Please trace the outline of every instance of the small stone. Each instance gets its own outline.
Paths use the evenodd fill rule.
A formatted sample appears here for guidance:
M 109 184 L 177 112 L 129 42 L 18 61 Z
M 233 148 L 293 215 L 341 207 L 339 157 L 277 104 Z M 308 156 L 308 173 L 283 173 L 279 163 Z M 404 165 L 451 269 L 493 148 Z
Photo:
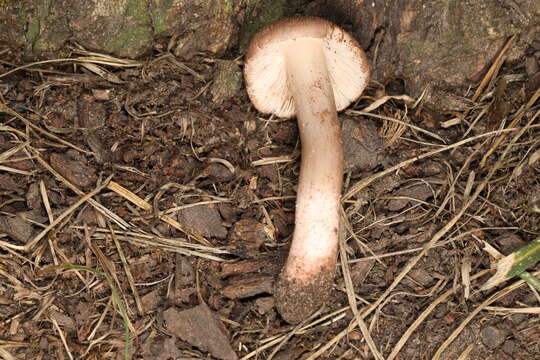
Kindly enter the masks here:
M 176 254 L 175 263 L 176 261 L 175 272 L 175 287 L 180 288 L 181 286 L 192 285 L 195 280 L 195 273 L 193 268 L 187 257 L 183 256 L 179 254 Z
M 494 349 L 502 345 L 505 341 L 506 335 L 506 331 L 497 328 L 493 326 L 489 326 L 481 330 L 481 335 L 482 341 L 486 347 L 490 349 Z
M 205 186 L 211 184 L 219 182 L 230 181 L 235 175 L 225 166 L 221 164 L 217 163 L 211 163 L 203 170 L 199 176 L 207 179 L 201 182 L 201 186 Z
M 237 216 L 235 210 L 235 209 L 231 204 L 223 202 L 218 204 L 218 209 L 222 218 L 224 219 L 224 221 L 230 224 L 232 223 L 236 220 Z
M 344 152 L 345 164 L 347 169 L 363 171 L 369 171 L 386 162 L 384 147 L 383 142 L 379 135 L 375 126 L 372 122 L 357 118 L 353 119 L 345 117 L 342 126 L 342 133 Z
M 63 328 L 66 328 L 70 330 L 75 330 L 76 326 L 75 322 L 73 318 L 63 313 L 56 311 L 52 311 L 50 315 L 51 319 L 52 319 L 56 320 L 59 325 Z
M 375 262 L 375 259 L 371 259 L 354 264 L 351 268 L 351 278 L 354 286 L 360 286 L 364 281 L 369 273 Z
M 159 305 L 160 305 L 163 300 L 163 296 L 161 296 L 160 291 L 159 289 L 150 292 L 141 297 L 142 306 L 146 314 L 155 311 Z
M 392 196 L 401 197 L 399 198 L 390 200 L 387 205 L 387 209 L 391 211 L 399 211 L 406 207 L 412 200 L 406 199 L 408 198 L 417 199 L 421 201 L 425 201 L 433 195 L 433 194 L 429 186 L 424 184 L 420 184 L 406 188 L 402 188 L 394 192 Z
M 243 219 L 236 222 L 233 227 L 231 238 L 231 243 L 240 243 L 245 246 L 249 248 L 259 248 L 268 238 L 265 228 L 263 224 L 251 218 Z
M 86 188 L 95 184 L 97 177 L 94 169 L 88 166 L 83 160 L 77 159 L 67 154 L 52 153 L 50 157 L 50 161 L 53 168 L 75 185 L 82 188 Z
M 527 244 L 518 234 L 510 232 L 505 232 L 507 233 L 502 234 L 494 239 L 495 243 L 500 245 L 501 252 L 505 255 L 509 255 L 513 252 L 518 250 Z
M 97 129 L 102 127 L 105 125 L 106 117 L 106 110 L 105 105 L 101 102 L 97 102 L 95 98 L 90 93 L 85 93 L 78 98 L 77 108 L 77 112 L 79 124 L 83 129 Z
M 175 337 L 168 337 L 164 339 L 160 337 L 148 337 L 142 346 L 142 354 L 144 360 L 161 360 L 178 359 L 182 359 L 182 351 L 175 345 L 176 339 Z
M 525 68 L 528 75 L 528 76 L 532 76 L 539 72 L 539 66 L 537 61 L 534 57 L 530 56 L 525 59 Z
M 178 221 L 189 230 L 203 237 L 214 237 L 220 239 L 224 239 L 227 235 L 227 229 L 222 225 L 219 211 L 213 207 L 205 205 L 199 205 L 180 210 L 178 214 Z
M 38 182 L 33 182 L 35 183 L 30 184 L 26 193 L 26 200 L 27 206 L 31 209 L 41 209 L 42 203 L 42 199 Z M 1 182 L 1 177 L 0 180 Z
M 100 222 L 99 215 L 94 208 L 88 207 L 87 207 L 80 211 L 78 216 L 77 217 L 77 221 L 82 224 L 86 224 L 88 226 L 96 226 L 100 225 Z
M 506 341 L 505 341 L 502 347 L 502 349 L 505 353 L 509 355 L 513 355 L 518 352 L 518 350 L 516 342 L 513 340 L 508 340 Z
M 255 304 L 257 312 L 262 315 L 263 315 L 270 311 L 274 306 L 275 302 L 273 297 L 263 297 L 255 300 Z
M 14 240 L 20 243 L 25 244 L 31 240 L 35 236 L 35 232 L 31 225 L 31 223 L 18 216 L 13 217 L 9 216 L 0 216 L 0 233 L 4 233 L 11 237 Z
M 421 268 L 417 269 L 413 269 L 409 272 L 409 276 L 418 283 L 426 289 L 429 285 L 433 283 L 434 279 L 430 273 L 426 270 Z

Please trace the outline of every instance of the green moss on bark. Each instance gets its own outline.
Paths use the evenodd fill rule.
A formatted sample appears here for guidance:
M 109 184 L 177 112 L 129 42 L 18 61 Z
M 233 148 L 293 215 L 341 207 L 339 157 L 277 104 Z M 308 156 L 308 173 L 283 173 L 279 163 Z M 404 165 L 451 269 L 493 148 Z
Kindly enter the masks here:
M 291 16 L 297 9 L 311 1 L 312 0 L 275 0 L 273 1 L 263 1 L 260 6 L 251 10 L 251 14 L 245 23 L 241 26 L 239 38 L 239 45 L 240 51 L 245 51 L 250 40 L 257 32 L 265 26 L 284 17 Z
M 144 0 L 127 0 L 124 11 L 124 16 L 126 20 L 120 31 L 115 38 L 111 40 L 107 47 L 107 51 L 128 56 L 139 55 L 132 52 L 134 51 L 138 51 L 151 41 L 153 34 L 151 23 L 151 19 L 148 10 L 148 3 Z

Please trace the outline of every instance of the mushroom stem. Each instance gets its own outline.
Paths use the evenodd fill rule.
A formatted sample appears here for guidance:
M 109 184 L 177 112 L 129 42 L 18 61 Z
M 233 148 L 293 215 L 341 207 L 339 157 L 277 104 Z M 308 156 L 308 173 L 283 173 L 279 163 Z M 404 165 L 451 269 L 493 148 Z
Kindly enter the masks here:
M 305 318 L 318 309 L 325 301 L 328 296 L 335 270 L 338 239 L 340 197 L 342 185 L 343 167 L 343 153 L 341 137 L 341 128 L 337 115 L 333 89 L 327 68 L 322 39 L 292 39 L 284 51 L 288 85 L 293 97 L 296 109 L 302 148 L 301 167 L 297 195 L 295 228 L 292 243 L 287 261 L 276 287 L 276 296 L 278 309 L 287 322 L 295 323 Z

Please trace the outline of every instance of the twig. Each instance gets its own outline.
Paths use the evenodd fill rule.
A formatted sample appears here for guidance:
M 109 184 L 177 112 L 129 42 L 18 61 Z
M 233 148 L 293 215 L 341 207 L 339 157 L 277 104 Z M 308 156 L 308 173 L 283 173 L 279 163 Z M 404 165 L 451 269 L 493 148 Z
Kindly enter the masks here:
M 107 221 L 107 225 L 110 231 L 110 233 L 120 257 L 122 263 L 131 289 L 134 297 L 136 306 L 140 316 L 144 316 L 144 311 L 140 297 L 136 288 L 134 279 L 122 248 L 115 234 L 109 221 Z
M 137 206 L 148 212 L 152 212 L 154 208 L 151 204 L 146 201 L 135 194 L 114 181 L 112 181 L 108 184 L 107 188 L 128 200 Z M 171 217 L 167 215 L 163 214 L 159 214 L 159 218 L 168 224 L 180 231 L 192 237 L 200 243 L 206 246 L 211 246 L 211 243 L 203 237 L 193 233 L 189 232 L 177 221 Z
M 346 230 L 344 224 L 344 220 L 341 219 L 340 234 L 339 252 L 341 261 L 341 265 L 348 297 L 350 307 L 353 313 L 366 342 L 373 356 L 378 360 L 384 360 L 384 359 L 373 340 L 369 331 L 358 310 L 354 288 L 351 277 L 346 250 L 345 236 Z M 345 212 L 341 208 L 341 217 L 346 217 Z
M 0 241 L 0 246 L 2 246 L 17 250 L 26 252 L 32 249 L 46 234 L 80 206 L 86 202 L 91 198 L 101 192 L 103 188 L 107 187 L 107 182 L 111 179 L 113 175 L 106 179 L 104 183 L 97 187 L 92 191 L 82 197 L 59 216 L 43 230 L 29 242 L 23 246 L 15 245 L 6 242 Z

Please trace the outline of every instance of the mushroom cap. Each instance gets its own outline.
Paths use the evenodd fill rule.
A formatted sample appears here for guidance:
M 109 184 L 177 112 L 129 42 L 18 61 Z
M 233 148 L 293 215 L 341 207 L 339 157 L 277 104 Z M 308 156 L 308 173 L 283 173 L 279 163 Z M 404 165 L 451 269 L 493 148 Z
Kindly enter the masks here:
M 284 118 L 294 117 L 296 113 L 295 106 L 292 95 L 288 88 L 285 61 L 282 53 L 284 46 L 290 45 L 292 41 L 297 41 L 303 39 L 320 39 L 324 52 L 334 94 L 336 107 L 339 112 L 359 97 L 369 81 L 370 69 L 366 56 L 362 48 L 354 38 L 335 24 L 321 18 L 309 17 L 297 17 L 284 19 L 271 24 L 262 29 L 251 41 L 245 59 L 244 73 L 248 95 L 256 108 L 263 113 L 271 113 Z

